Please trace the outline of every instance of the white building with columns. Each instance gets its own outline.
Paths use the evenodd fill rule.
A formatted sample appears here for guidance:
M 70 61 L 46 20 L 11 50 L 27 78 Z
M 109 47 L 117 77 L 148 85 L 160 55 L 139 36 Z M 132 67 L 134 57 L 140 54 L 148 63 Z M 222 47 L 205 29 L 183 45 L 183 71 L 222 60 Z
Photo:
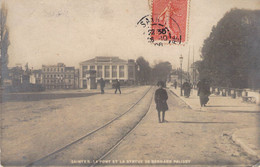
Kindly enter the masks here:
M 129 60 L 123 60 L 118 57 L 96 57 L 94 58 L 80 63 L 79 78 L 79 84 L 80 88 L 84 88 L 86 87 L 87 79 L 87 71 L 91 70 L 95 70 L 96 72 L 96 79 L 97 81 L 102 78 L 107 82 L 112 83 L 112 81 L 116 80 L 117 79 L 121 82 L 123 82 L 134 83 L 136 78 L 136 65 L 135 61 L 131 59 Z

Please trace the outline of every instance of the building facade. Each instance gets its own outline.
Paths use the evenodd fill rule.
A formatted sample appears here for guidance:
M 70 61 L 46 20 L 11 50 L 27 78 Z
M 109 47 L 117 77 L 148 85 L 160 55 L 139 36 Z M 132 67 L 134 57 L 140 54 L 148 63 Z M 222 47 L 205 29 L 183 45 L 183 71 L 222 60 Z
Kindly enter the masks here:
M 30 76 L 30 83 L 33 84 L 42 84 L 42 70 L 32 70 Z
M 78 88 L 77 77 L 78 77 L 77 70 L 75 70 L 75 67 L 66 67 L 65 64 L 61 63 L 56 64 L 58 65 L 42 65 L 42 82 L 43 86 L 47 89 L 73 89 Z
M 25 72 L 22 68 L 22 66 L 18 66 L 10 68 L 8 70 L 8 78 L 10 79 L 11 83 L 11 85 L 17 87 L 15 86 L 20 86 L 23 82 L 24 77 L 23 77 Z
M 95 70 L 96 72 L 96 81 L 97 81 L 102 78 L 107 82 L 112 83 L 112 81 L 117 79 L 122 82 L 134 83 L 136 79 L 136 64 L 134 60 L 123 60 L 117 57 L 96 57 L 94 58 L 80 63 L 79 76 L 79 87 L 82 88 L 86 88 L 87 79 L 87 75 L 88 71 L 92 71 Z

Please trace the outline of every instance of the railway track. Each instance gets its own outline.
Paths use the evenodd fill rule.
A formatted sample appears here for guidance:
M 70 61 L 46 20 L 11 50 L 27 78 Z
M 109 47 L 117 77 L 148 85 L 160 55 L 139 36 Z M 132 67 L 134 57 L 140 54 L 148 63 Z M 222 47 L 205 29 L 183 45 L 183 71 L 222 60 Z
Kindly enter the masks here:
M 54 155 L 61 152 L 66 149 L 75 144 L 95 134 L 99 131 L 110 125 L 114 122 L 122 117 L 131 111 L 136 105 L 140 103 L 140 102 L 148 93 L 153 87 L 151 86 L 144 94 L 141 98 L 128 109 L 120 115 L 109 121 L 103 125 L 95 129 L 81 137 L 66 145 L 40 158 L 31 162 L 24 166 L 28 167 L 32 166 Z M 132 129 L 117 142 L 116 145 L 115 145 L 109 149 L 109 151 L 102 155 L 99 159 L 103 159 L 104 158 L 118 146 L 121 142 L 132 130 L 136 128 L 141 121 L 145 116 L 149 110 L 149 108 L 146 112 L 134 127 L 133 129 Z M 95 164 L 91 164 L 92 167 Z

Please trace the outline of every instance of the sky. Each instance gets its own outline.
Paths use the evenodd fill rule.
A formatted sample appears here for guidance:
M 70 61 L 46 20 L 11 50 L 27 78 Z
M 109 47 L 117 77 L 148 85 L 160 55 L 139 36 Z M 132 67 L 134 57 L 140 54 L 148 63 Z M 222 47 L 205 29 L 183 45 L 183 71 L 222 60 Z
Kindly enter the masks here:
M 190 62 L 192 62 L 193 49 L 194 47 L 194 60 L 200 60 L 200 50 L 203 46 L 203 42 L 209 35 L 213 26 L 229 11 L 233 8 L 243 9 L 260 10 L 260 0 L 190 0 L 188 31 L 188 41 L 183 45 L 155 46 L 147 42 L 147 38 L 143 35 L 144 29 L 135 25 L 144 16 L 151 13 L 149 6 L 150 0 L 4 0 L 8 9 L 8 15 L 7 22 L 10 33 L 10 45 L 8 50 L 9 58 L 9 68 L 19 64 L 24 65 L 28 62 L 29 66 L 39 70 L 43 64 L 46 65 L 56 64 L 62 61 L 67 66 L 74 66 L 78 68 L 80 62 L 99 56 L 117 56 L 123 59 L 135 59 L 142 55 L 153 66 L 156 62 L 163 61 L 169 61 L 175 69 L 180 66 L 179 58 L 181 54 L 184 57 L 183 64 L 184 69 L 187 68 L 189 49 L 191 57 Z

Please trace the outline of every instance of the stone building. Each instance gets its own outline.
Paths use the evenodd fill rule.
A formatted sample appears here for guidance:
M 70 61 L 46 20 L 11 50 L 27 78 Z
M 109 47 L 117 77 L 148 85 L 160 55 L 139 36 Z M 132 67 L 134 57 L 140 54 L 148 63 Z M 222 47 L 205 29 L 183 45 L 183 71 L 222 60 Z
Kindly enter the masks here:
M 111 83 L 115 80 L 117 79 L 121 82 L 127 83 L 131 83 L 131 84 L 135 83 L 136 77 L 136 64 L 134 60 L 123 60 L 118 57 L 96 57 L 94 58 L 80 63 L 79 76 L 79 84 L 80 88 L 85 88 L 87 87 L 86 82 L 87 84 L 87 75 L 88 71 L 93 70 L 97 71 L 96 72 L 96 81 L 97 81 L 102 78 L 107 82 Z
M 30 83 L 35 84 L 42 84 L 42 70 L 41 69 L 39 70 L 32 70 L 30 76 Z
M 65 64 L 61 63 L 56 64 L 58 65 L 42 65 L 42 82 L 43 86 L 47 89 L 73 89 L 78 88 L 78 84 L 77 79 L 78 76 L 77 71 L 75 68 L 76 67 L 66 67 Z

